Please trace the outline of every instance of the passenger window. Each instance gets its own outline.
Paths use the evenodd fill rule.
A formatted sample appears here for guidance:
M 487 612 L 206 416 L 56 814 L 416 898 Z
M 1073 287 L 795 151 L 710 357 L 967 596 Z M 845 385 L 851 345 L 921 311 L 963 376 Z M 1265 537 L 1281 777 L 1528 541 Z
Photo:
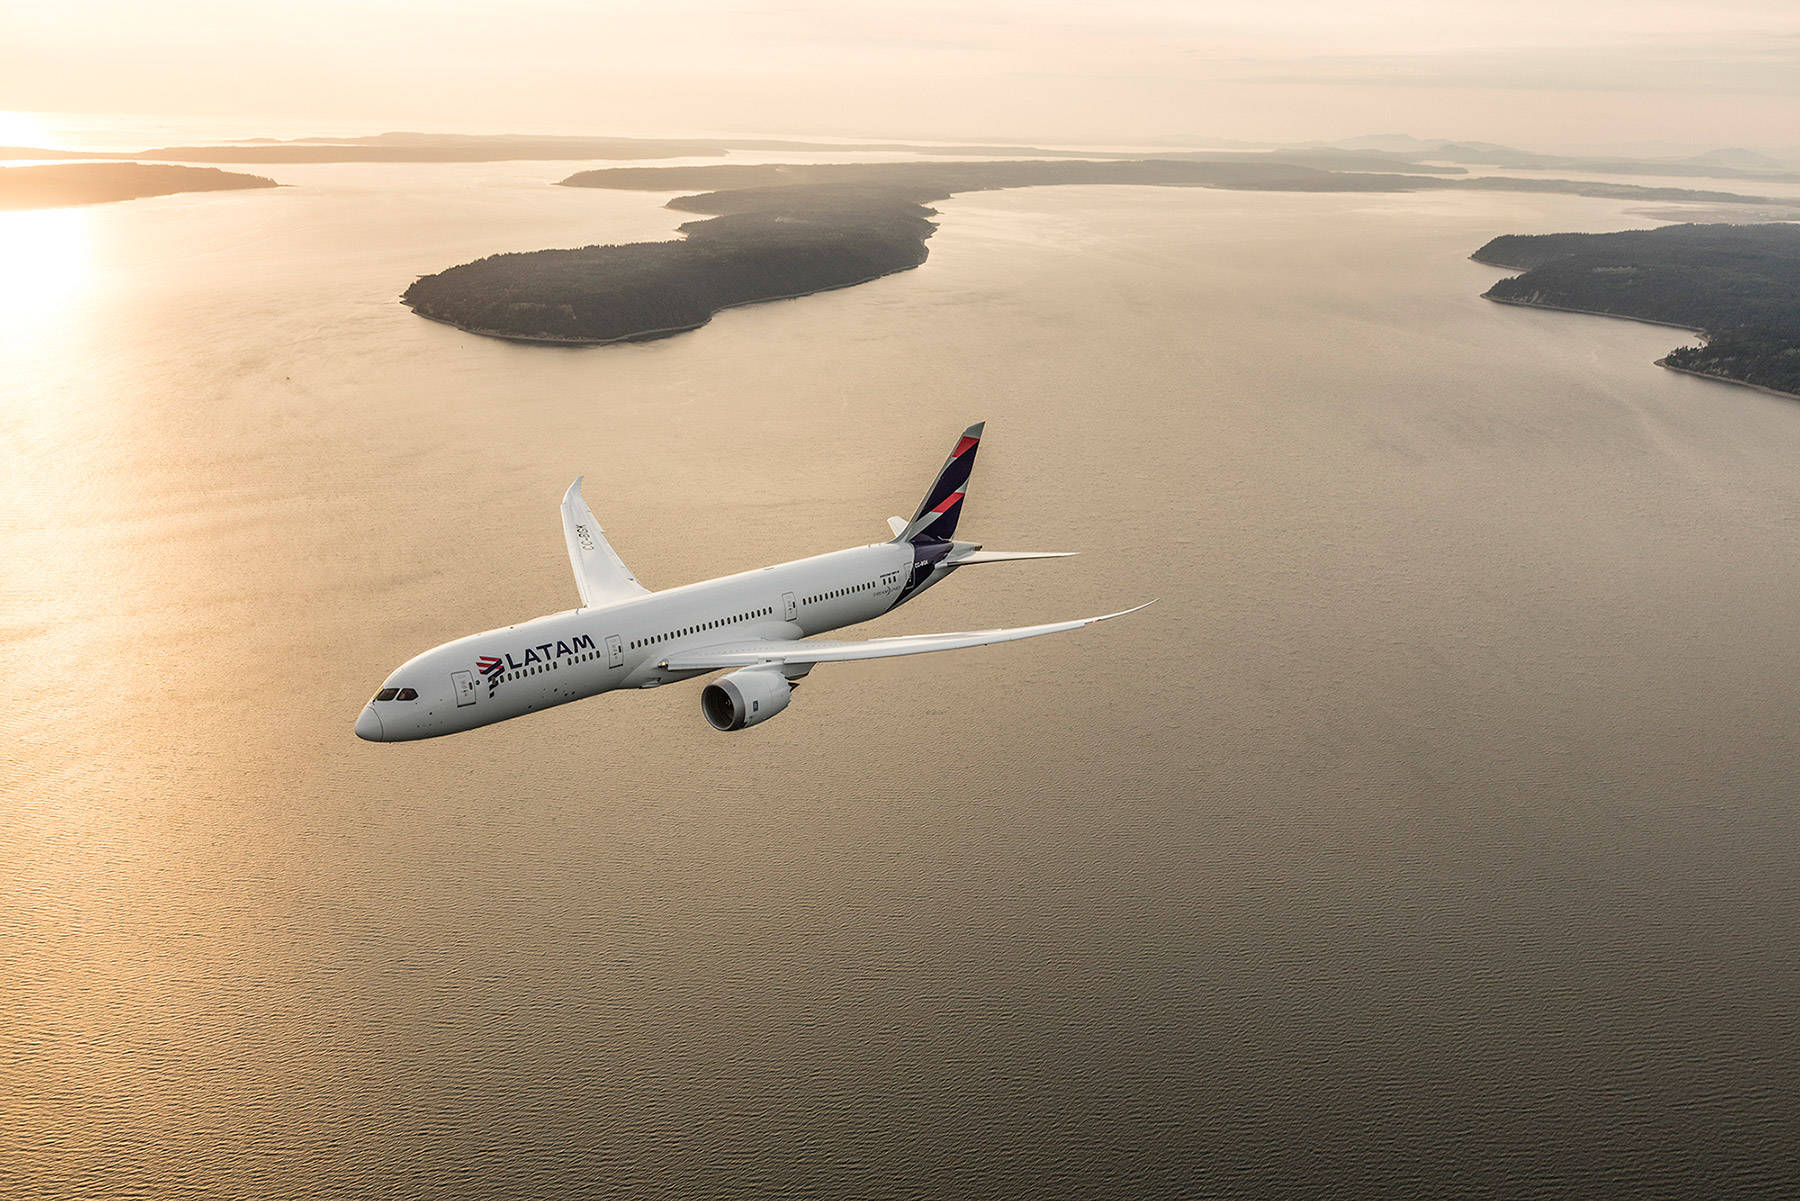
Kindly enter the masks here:
M 397 689 L 391 688 L 382 688 L 374 697 L 374 701 L 389 701 L 394 699 L 397 693 Z
M 409 688 L 402 688 L 394 699 L 401 701 L 410 701 L 418 699 L 418 695 L 415 689 Z

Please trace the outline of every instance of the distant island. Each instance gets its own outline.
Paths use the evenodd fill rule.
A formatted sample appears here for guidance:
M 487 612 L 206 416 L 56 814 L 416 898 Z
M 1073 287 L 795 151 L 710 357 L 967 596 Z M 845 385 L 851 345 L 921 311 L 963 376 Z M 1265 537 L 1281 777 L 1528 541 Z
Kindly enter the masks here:
M 926 157 L 1072 159 L 1284 163 L 1335 171 L 1462 176 L 1472 166 L 1519 170 L 1725 178 L 1744 181 L 1791 182 L 1800 179 L 1800 161 L 1729 146 L 1686 156 L 1646 157 L 1550 154 L 1490 143 L 1380 135 L 1327 143 L 1248 143 L 1214 140 L 1210 149 L 1167 148 L 1154 151 L 988 144 L 940 144 L 882 141 L 831 141 L 756 137 L 674 138 L 555 134 L 468 134 L 395 131 L 372 135 L 244 139 L 206 144 L 99 150 L 0 145 L 0 160 L 126 160 L 199 163 L 452 162 L 719 158 L 739 152 L 903 153 Z
M 722 309 L 858 284 L 924 263 L 936 213 L 929 205 L 957 193 L 1024 186 L 1122 184 L 1307 192 L 1385 192 L 1454 188 L 1567 193 L 1615 198 L 1769 203 L 1763 197 L 1563 180 L 1448 179 L 1416 174 L 1340 172 L 1246 154 L 1205 158 L 737 165 L 611 168 L 577 173 L 562 181 L 563 186 L 662 191 L 713 190 L 672 199 L 667 207 L 711 216 L 680 226 L 681 240 L 496 254 L 419 278 L 401 296 L 414 313 L 475 333 L 518 341 L 560 344 L 597 344 L 657 338 L 698 328 Z
M 272 179 L 210 168 L 150 164 L 110 163 L 68 163 L 0 168 L 0 209 L 24 209 L 100 203 L 187 192 L 280 187 Z
M 651 339 L 698 328 L 720 309 L 848 286 L 918 265 L 926 256 L 924 242 L 934 229 L 929 208 L 905 203 L 860 202 L 852 197 L 809 197 L 780 212 L 743 212 L 682 225 L 685 240 L 494 255 L 416 280 L 401 298 L 415 313 L 474 333 L 526 342 L 592 344 Z
M 1144 158 L 1143 153 L 1009 145 L 932 144 L 893 142 L 831 142 L 767 138 L 655 139 L 618 136 L 392 132 L 358 137 L 261 138 L 219 144 L 166 146 L 132 151 L 0 146 L 0 160 L 120 160 L 215 163 L 283 163 L 382 162 L 403 163 L 586 160 L 632 160 L 686 157 L 722 157 L 735 152 L 904 153 L 929 157 L 958 157 L 1123 160 Z M 1395 154 L 1328 147 L 1287 148 L 1280 161 L 1332 170 L 1367 170 L 1396 173 L 1450 175 L 1466 174 L 1466 168 L 1444 164 L 1423 164 Z M 1175 161 L 1266 162 L 1271 157 L 1263 152 L 1181 150 L 1156 156 Z
M 1508 235 L 1493 239 L 1471 256 L 1478 262 L 1524 272 L 1496 283 L 1484 296 L 1499 302 L 1629 318 L 1693 330 L 1705 335 L 1702 344 L 1678 348 L 1656 363 L 1672 369 L 1800 397 L 1800 226 L 1780 223 L 1755 225 L 1689 224 L 1603 234 Z

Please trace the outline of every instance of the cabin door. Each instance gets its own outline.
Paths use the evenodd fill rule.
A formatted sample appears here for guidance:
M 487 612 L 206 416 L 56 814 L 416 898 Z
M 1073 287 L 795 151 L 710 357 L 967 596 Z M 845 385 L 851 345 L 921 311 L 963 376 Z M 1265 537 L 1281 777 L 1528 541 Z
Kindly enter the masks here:
M 787 621 L 794 621 L 796 618 L 797 606 L 795 594 L 791 593 L 783 593 L 783 618 Z
M 623 664 L 623 648 L 620 636 L 614 635 L 605 637 L 609 660 L 609 668 L 620 668 Z
M 475 704 L 477 697 L 475 681 L 472 673 L 468 671 L 457 671 L 452 674 L 453 688 L 457 705 L 461 707 Z

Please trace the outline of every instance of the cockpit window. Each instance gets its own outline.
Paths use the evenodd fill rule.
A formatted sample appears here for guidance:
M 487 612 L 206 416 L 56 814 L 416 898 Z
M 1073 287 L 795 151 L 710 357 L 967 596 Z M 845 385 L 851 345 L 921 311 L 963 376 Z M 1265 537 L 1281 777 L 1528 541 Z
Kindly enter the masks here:
M 400 689 L 395 699 L 401 701 L 409 701 L 416 700 L 418 696 L 416 690 L 409 688 Z
M 382 688 L 376 695 L 374 699 L 377 701 L 389 701 L 395 699 L 398 690 L 393 688 Z

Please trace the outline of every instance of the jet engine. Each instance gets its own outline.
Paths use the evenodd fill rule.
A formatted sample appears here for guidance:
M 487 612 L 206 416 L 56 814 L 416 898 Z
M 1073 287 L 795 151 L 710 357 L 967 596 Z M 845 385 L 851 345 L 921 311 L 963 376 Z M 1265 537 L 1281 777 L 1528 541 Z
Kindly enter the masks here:
M 706 685 L 701 694 L 701 705 L 704 716 L 712 727 L 720 731 L 735 731 L 757 724 L 781 712 L 789 702 L 792 686 L 779 667 L 755 667 L 738 670 Z

